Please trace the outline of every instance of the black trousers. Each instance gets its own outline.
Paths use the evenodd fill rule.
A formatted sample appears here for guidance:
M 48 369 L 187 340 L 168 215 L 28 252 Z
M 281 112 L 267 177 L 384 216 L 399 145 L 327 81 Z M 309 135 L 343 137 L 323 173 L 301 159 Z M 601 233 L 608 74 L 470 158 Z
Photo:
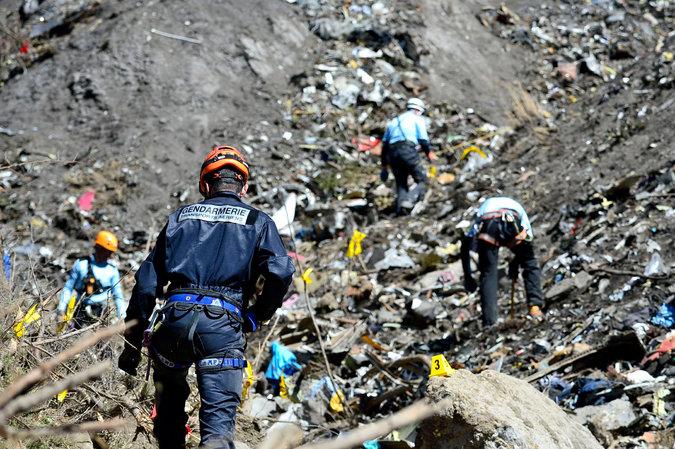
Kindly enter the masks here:
M 243 353 L 245 342 L 241 324 L 226 312 L 213 311 L 209 308 L 198 310 L 176 306 L 166 306 L 162 313 L 162 323 L 152 337 L 152 345 L 157 415 L 154 422 L 154 433 L 161 449 L 185 449 L 185 427 L 188 417 L 184 410 L 190 390 L 186 377 L 190 366 L 196 363 L 197 381 L 201 402 L 199 414 L 201 443 L 199 447 L 223 449 L 234 449 L 234 433 L 237 408 L 240 404 L 242 387 L 242 369 L 218 365 L 217 359 L 223 357 L 243 360 Z
M 480 289 L 481 306 L 483 311 L 483 323 L 488 326 L 497 323 L 498 313 L 497 301 L 498 285 L 498 259 L 499 247 L 481 240 L 478 240 L 478 249 L 480 277 L 479 285 Z M 543 300 L 540 279 L 540 269 L 531 242 L 523 242 L 510 248 L 515 257 L 514 262 L 522 272 L 528 305 L 543 306 Z
M 390 145 L 389 154 L 389 160 L 396 184 L 396 214 L 402 214 L 402 203 L 405 201 L 415 202 L 423 198 L 426 191 L 428 182 L 427 176 L 421 163 L 419 153 L 412 142 L 404 141 L 406 142 L 397 142 Z M 417 184 L 414 190 L 409 191 L 408 182 L 409 175 Z
M 80 329 L 88 326 L 100 320 L 106 310 L 106 304 L 93 303 L 91 304 L 79 304 L 75 313 L 73 320 L 73 329 Z
M 471 272 L 470 251 L 477 251 L 479 256 L 480 284 L 479 282 L 481 303 L 483 314 L 483 323 L 488 326 L 497 323 L 498 313 L 497 301 L 498 285 L 498 256 L 500 247 L 473 237 L 466 237 L 462 240 L 461 257 L 464 274 L 464 285 L 467 290 L 472 291 L 477 287 Z M 534 252 L 533 243 L 525 241 L 510 248 L 514 255 L 513 263 L 516 269 L 522 271 L 528 304 L 542 306 L 543 300 L 540 277 L 540 268 Z

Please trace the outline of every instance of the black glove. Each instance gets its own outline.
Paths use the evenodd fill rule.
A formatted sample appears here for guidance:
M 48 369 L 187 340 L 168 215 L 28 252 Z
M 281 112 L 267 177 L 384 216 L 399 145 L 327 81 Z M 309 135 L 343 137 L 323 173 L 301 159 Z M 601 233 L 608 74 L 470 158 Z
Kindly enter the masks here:
M 258 329 L 259 325 L 254 313 L 251 311 L 247 311 L 243 317 L 243 331 L 246 333 L 254 332 Z
M 464 283 L 464 288 L 467 292 L 471 293 L 475 292 L 478 288 L 478 284 L 476 282 L 472 277 L 466 277 Z
M 140 351 L 127 343 L 125 347 L 118 360 L 118 366 L 120 369 L 133 376 L 137 376 L 137 368 L 140 363 L 141 358 Z
M 388 180 L 389 172 L 387 168 L 385 167 L 383 167 L 380 173 L 380 179 L 382 182 L 386 182 Z

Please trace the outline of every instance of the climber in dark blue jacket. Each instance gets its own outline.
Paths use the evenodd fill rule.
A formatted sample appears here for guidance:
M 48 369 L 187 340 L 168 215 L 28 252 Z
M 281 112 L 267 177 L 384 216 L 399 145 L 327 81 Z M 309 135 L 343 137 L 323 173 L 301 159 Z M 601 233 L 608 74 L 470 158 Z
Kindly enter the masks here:
M 158 238 L 154 249 L 138 270 L 126 317 L 127 321 L 136 319 L 141 323 L 126 333 L 127 342 L 119 360 L 119 367 L 134 376 L 140 360 L 141 340 L 148 346 L 153 360 L 157 415 L 153 428 L 161 449 L 183 449 L 185 445 L 185 425 L 188 419 L 183 408 L 190 391 L 186 379 L 189 367 L 195 363 L 201 400 L 200 417 L 201 444 L 209 448 L 233 448 L 236 409 L 240 402 L 245 343 L 244 333 L 255 331 L 262 322 L 269 320 L 280 305 L 290 285 L 294 268 L 272 219 L 264 213 L 242 202 L 240 196 L 246 193 L 248 186 L 249 167 L 243 155 L 233 147 L 215 147 L 207 156 L 201 168 L 200 189 L 206 200 L 179 209 L 171 215 Z M 152 317 L 156 297 L 167 299 L 154 321 Z M 256 284 L 260 277 L 264 278 L 262 290 L 256 296 Z

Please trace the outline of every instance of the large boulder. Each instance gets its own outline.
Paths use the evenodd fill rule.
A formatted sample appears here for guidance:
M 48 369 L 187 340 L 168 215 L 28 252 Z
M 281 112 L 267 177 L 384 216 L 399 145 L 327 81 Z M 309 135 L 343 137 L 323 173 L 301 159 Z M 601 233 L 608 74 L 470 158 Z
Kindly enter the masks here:
M 422 449 L 596 449 L 602 448 L 591 432 L 566 414 L 561 408 L 526 382 L 507 375 L 491 371 L 485 371 L 478 375 L 465 370 L 458 370 L 449 378 L 435 377 L 430 379 L 427 392 L 428 399 L 433 403 L 449 397 L 452 405 L 440 414 L 423 422 L 419 427 L 415 447 Z

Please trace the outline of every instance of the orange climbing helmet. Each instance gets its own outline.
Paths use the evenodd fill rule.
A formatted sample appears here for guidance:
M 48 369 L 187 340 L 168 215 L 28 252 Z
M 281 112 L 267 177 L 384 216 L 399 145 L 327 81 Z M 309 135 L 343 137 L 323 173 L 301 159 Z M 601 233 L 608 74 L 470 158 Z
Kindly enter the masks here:
M 118 247 L 118 240 L 116 236 L 112 232 L 106 231 L 100 231 L 97 235 L 95 241 L 95 245 L 97 245 L 112 252 L 117 251 Z
M 229 146 L 214 146 L 205 158 L 201 167 L 199 185 L 199 190 L 202 195 L 206 197 L 207 193 L 206 186 L 208 178 L 214 176 L 216 172 L 224 168 L 230 168 L 238 172 L 242 177 L 243 182 L 246 183 L 249 177 L 249 165 L 243 154 L 236 148 Z

